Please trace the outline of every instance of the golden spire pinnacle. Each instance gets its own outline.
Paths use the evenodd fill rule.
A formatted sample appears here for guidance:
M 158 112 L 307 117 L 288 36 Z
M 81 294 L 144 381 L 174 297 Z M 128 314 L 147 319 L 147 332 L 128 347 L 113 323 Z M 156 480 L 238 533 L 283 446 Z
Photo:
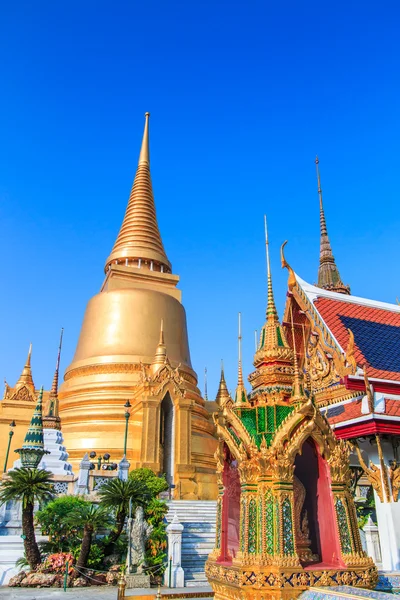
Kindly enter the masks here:
M 32 344 L 31 342 L 30 344 L 27 359 L 22 372 L 15 386 L 15 389 L 19 388 L 23 386 L 27 386 L 33 392 L 35 391 L 34 384 L 32 376 L 31 364 Z
M 267 222 L 266 215 L 264 215 L 265 242 L 266 250 L 267 274 L 267 318 L 272 318 L 277 321 L 278 316 L 275 304 L 273 292 L 271 270 L 270 263 L 269 248 L 268 235 Z
M 346 294 L 350 294 L 350 290 L 349 286 L 345 286 L 342 281 L 337 267 L 335 262 L 328 235 L 322 197 L 322 192 L 319 168 L 319 160 L 317 155 L 315 160 L 317 177 L 320 212 L 320 258 L 318 274 L 318 286 L 327 290 Z
M 238 385 L 239 385 L 243 386 L 242 361 L 242 349 L 241 344 L 242 340 L 241 329 L 241 314 L 239 311 L 238 316 Z
M 223 362 L 221 359 L 221 373 L 219 385 L 216 397 L 216 402 L 221 408 L 225 405 L 227 401 L 231 400 L 231 399 L 226 383 L 224 375 L 224 369 Z
M 242 348 L 241 344 L 242 340 L 241 327 L 241 314 L 239 311 L 238 316 L 238 382 L 235 395 L 235 403 L 248 403 L 248 399 L 246 390 L 244 385 L 242 369 Z
M 143 137 L 136 174 L 122 225 L 112 251 L 106 262 L 105 271 L 107 272 L 112 263 L 148 269 L 160 272 L 171 272 L 171 265 L 166 255 L 162 242 L 158 226 L 152 187 L 150 171 L 149 144 L 149 119 L 150 113 L 145 113 L 145 124 Z
M 207 369 L 205 366 L 204 373 L 204 399 L 207 400 L 208 400 L 208 393 L 207 376 Z
M 156 372 L 160 367 L 160 366 L 165 364 L 167 356 L 166 346 L 165 343 L 164 338 L 163 319 L 161 319 L 160 329 L 160 333 L 159 342 L 156 349 L 155 356 L 152 363 L 152 373 Z
M 59 371 L 61 353 L 62 347 L 63 333 L 64 329 L 61 328 L 60 338 L 57 357 L 55 370 L 51 389 L 49 395 L 47 415 L 43 417 L 43 426 L 47 428 L 61 429 L 61 423 L 59 415 L 59 402 L 58 393 Z

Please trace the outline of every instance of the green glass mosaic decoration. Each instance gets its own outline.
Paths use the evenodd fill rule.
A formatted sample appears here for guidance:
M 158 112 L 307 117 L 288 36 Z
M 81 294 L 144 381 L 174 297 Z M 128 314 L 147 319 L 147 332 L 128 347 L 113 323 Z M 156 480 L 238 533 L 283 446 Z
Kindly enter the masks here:
M 290 555 L 294 554 L 294 547 L 293 530 L 292 515 L 291 504 L 289 498 L 287 498 L 283 501 L 282 508 L 282 516 L 283 538 L 283 551 L 284 555 Z
M 268 490 L 265 495 L 265 521 L 266 549 L 267 553 L 272 555 L 274 552 L 274 509 L 273 498 L 271 490 Z
M 335 505 L 339 530 L 340 539 L 342 551 L 345 555 L 352 552 L 351 542 L 347 519 L 345 506 L 340 498 L 337 498 Z
M 219 498 L 217 504 L 217 510 L 216 529 L 217 527 L 216 536 L 216 546 L 219 550 L 221 547 L 221 540 L 222 518 L 222 502 L 221 498 Z
M 255 554 L 257 549 L 257 507 L 255 499 L 251 499 L 249 503 L 249 508 L 248 531 L 248 552 L 251 554 Z
M 241 513 L 240 534 L 240 549 L 242 553 L 245 551 L 245 535 L 246 513 L 246 499 L 242 496 L 241 503 Z

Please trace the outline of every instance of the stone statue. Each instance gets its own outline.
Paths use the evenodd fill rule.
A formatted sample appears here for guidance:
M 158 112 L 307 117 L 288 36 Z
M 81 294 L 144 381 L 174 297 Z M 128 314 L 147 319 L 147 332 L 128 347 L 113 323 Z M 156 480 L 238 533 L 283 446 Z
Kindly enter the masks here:
M 126 561 L 128 573 L 131 572 L 142 574 L 146 566 L 145 559 L 145 546 L 153 528 L 152 526 L 145 521 L 143 507 L 139 506 L 136 510 L 134 519 L 128 519 L 128 535 L 129 542 L 127 559 Z

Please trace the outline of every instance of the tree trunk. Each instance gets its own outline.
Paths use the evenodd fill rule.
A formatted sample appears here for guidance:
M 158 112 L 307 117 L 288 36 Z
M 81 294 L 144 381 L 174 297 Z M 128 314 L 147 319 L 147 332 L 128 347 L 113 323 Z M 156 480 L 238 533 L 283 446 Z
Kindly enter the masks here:
M 33 512 L 34 506 L 29 502 L 26 507 L 22 509 L 22 529 L 24 537 L 24 546 L 26 558 L 31 568 L 34 569 L 41 563 L 41 555 L 36 540 L 34 528 Z
M 114 545 L 119 538 L 123 530 L 126 516 L 126 511 L 122 511 L 117 515 L 116 522 L 116 528 L 110 533 L 109 537 L 109 541 L 104 548 L 104 552 L 105 556 L 109 556 L 112 553 Z
M 88 560 L 91 547 L 93 533 L 93 529 L 85 525 L 84 529 L 83 536 L 80 553 L 76 564 L 77 568 L 86 568 Z M 84 573 L 80 572 L 78 576 L 84 575 Z

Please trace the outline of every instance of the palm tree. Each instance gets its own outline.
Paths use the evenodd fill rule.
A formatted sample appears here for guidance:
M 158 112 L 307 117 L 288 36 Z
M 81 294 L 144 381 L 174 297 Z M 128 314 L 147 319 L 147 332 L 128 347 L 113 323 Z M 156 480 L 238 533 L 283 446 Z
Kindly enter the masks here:
M 51 481 L 52 474 L 48 471 L 41 469 L 21 467 L 8 472 L 7 477 L 1 484 L 0 489 L 0 505 L 9 501 L 22 501 L 22 526 L 25 554 L 31 569 L 35 569 L 41 562 L 41 557 L 36 538 L 34 528 L 34 519 L 33 514 L 35 501 L 42 504 L 54 498 L 53 485 Z
M 108 542 L 104 548 L 105 555 L 109 555 L 115 543 L 121 535 L 129 508 L 129 503 L 131 502 L 133 511 L 139 505 L 144 506 L 151 498 L 151 494 L 147 487 L 143 482 L 133 481 L 129 479 L 127 481 L 123 481 L 117 477 L 107 480 L 98 493 L 101 505 L 106 508 L 115 510 L 116 524 L 109 537 Z
M 80 553 L 76 565 L 77 569 L 86 567 L 90 552 L 93 536 L 98 530 L 110 526 L 112 521 L 108 512 L 102 507 L 87 502 L 71 510 L 65 519 L 67 523 L 74 526 L 75 530 L 82 532 L 82 539 Z

